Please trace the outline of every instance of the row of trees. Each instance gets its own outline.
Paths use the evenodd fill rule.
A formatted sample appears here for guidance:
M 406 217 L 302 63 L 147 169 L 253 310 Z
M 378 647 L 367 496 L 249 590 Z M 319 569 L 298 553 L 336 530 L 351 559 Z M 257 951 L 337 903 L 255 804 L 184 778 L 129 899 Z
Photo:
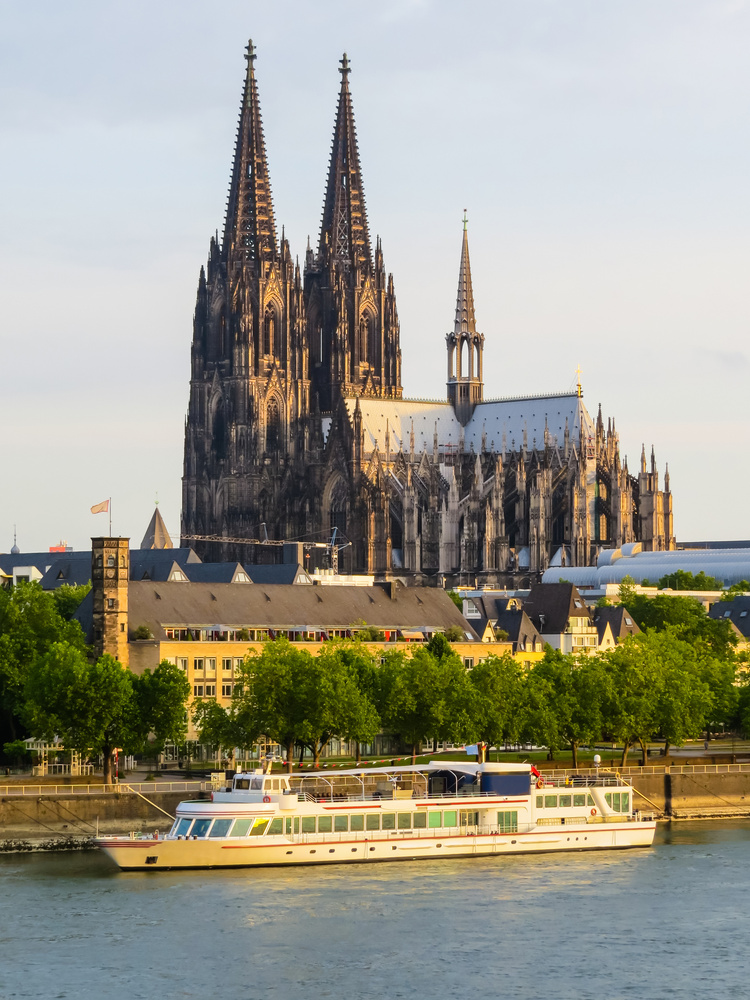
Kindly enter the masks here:
M 708 643 L 685 640 L 674 625 L 630 638 L 614 649 L 594 656 L 565 655 L 548 647 L 543 659 L 526 671 L 510 656 L 491 655 L 469 670 L 442 635 L 412 652 L 390 651 L 380 662 L 359 641 L 334 642 L 316 657 L 281 640 L 267 643 L 260 654 L 246 657 L 230 711 L 210 700 L 195 705 L 194 718 L 201 741 L 225 747 L 250 747 L 263 735 L 284 746 L 290 769 L 296 745 L 309 748 L 317 764 L 322 749 L 333 737 L 367 743 L 380 731 L 398 736 L 416 754 L 423 741 L 497 744 L 531 742 L 548 747 L 552 753 L 569 746 L 576 767 L 578 747 L 605 739 L 623 744 L 623 764 L 631 747 L 661 738 L 668 747 L 735 722 L 741 709 L 747 717 L 748 689 L 736 689 L 734 659 L 718 656 Z

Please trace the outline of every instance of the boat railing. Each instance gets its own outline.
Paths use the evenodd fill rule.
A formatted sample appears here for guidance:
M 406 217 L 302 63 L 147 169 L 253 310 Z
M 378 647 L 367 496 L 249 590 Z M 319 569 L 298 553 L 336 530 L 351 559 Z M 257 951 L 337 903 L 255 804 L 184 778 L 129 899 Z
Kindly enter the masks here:
M 42 797 L 47 796 L 78 796 L 110 794 L 149 793 L 195 793 L 212 790 L 211 781 L 151 781 L 136 783 L 127 782 L 110 784 L 95 783 L 65 784 L 60 785 L 44 783 L 40 784 L 10 784 L 0 787 L 0 796 Z
M 569 772 L 564 772 L 560 774 L 550 774 L 544 773 L 537 781 L 535 786 L 537 790 L 547 788 L 606 787 L 627 785 L 631 783 L 616 774 L 573 774 Z

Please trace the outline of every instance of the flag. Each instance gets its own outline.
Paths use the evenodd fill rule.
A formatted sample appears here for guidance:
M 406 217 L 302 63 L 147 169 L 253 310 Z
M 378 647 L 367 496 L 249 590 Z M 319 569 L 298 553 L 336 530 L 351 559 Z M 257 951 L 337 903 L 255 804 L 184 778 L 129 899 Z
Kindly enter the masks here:
M 539 770 L 532 764 L 530 766 L 530 770 L 532 774 L 538 778 L 540 778 L 541 774 Z
M 91 507 L 90 510 L 92 514 L 107 512 L 109 511 L 110 500 L 109 499 L 102 502 Z

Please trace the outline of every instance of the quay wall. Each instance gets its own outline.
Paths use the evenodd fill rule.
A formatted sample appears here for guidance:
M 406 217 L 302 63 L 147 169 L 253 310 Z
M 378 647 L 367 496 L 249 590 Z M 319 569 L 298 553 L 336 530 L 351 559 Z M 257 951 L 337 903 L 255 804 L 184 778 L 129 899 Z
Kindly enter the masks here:
M 123 790 L 94 792 L 87 794 L 58 791 L 50 793 L 41 789 L 38 794 L 0 793 L 0 851 L 19 842 L 37 843 L 65 839 L 86 840 L 99 834 L 126 834 L 131 831 L 150 833 L 158 830 L 163 834 L 171 827 L 171 819 L 158 809 L 162 809 L 173 818 L 179 802 L 189 799 L 207 798 L 211 794 L 199 788 L 195 791 L 144 791 L 145 799 L 136 793 Z

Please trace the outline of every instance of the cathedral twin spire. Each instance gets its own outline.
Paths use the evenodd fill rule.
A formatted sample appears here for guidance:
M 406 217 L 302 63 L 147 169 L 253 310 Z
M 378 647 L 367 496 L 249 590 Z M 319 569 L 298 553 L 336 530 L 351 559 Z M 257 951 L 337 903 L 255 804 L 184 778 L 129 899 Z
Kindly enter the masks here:
M 237 261 L 273 260 L 279 255 L 270 182 L 254 64 L 256 57 L 252 39 L 246 47 L 247 66 L 242 105 L 239 119 L 224 231 L 224 250 Z

